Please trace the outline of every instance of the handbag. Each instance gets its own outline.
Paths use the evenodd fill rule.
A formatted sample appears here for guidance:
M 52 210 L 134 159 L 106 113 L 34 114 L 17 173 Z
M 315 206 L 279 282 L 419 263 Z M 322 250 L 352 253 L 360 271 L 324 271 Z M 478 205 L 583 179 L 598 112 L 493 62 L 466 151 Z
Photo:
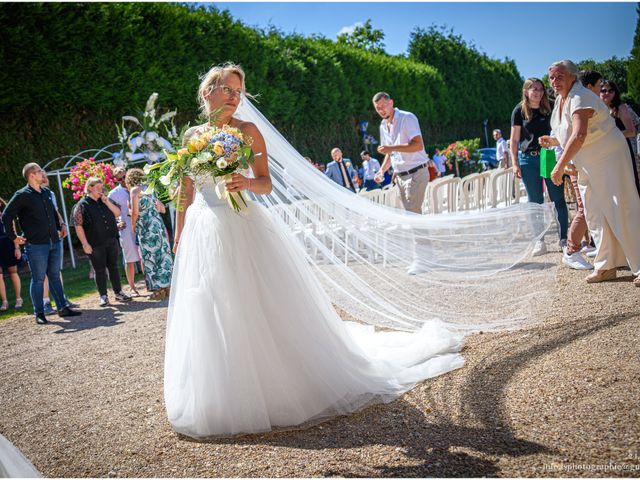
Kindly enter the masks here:
M 540 151 L 540 175 L 544 178 L 551 178 L 551 173 L 556 165 L 555 149 L 551 149 L 543 148 Z

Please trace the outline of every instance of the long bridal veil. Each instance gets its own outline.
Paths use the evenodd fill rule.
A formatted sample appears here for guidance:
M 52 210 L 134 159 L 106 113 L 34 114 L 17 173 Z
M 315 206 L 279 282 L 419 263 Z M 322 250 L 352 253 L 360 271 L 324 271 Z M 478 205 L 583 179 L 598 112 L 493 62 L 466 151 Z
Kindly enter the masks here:
M 555 264 L 528 259 L 535 241 L 543 237 L 555 222 L 552 204 L 521 203 L 505 208 L 462 214 L 420 215 L 376 204 L 337 185 L 307 162 L 248 100 L 244 97 L 235 115 L 240 119 L 254 123 L 265 137 L 273 183 L 273 193 L 254 197 L 297 238 L 319 281 L 343 317 L 394 329 L 413 331 L 429 320 L 440 319 L 453 328 L 468 331 L 515 328 L 537 319 L 548 305 L 555 278 Z M 418 266 L 420 274 L 408 275 L 407 269 L 411 265 Z
M 41 478 L 40 474 L 30 461 L 7 439 L 0 434 L 0 478 Z

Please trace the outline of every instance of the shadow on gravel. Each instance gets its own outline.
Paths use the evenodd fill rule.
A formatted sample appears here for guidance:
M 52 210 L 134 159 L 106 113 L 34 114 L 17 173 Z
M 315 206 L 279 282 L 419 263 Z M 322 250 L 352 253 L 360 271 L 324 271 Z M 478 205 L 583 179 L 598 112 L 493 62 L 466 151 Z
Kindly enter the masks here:
M 558 265 L 557 263 L 547 262 L 521 262 L 512 267 L 512 270 L 546 270 L 550 268 L 557 267 Z
M 275 446 L 302 449 L 354 449 L 377 445 L 396 446 L 397 456 L 386 460 L 387 466 L 377 466 L 363 456 L 360 465 L 355 458 L 344 458 L 345 466 L 326 466 L 320 475 L 348 477 L 494 477 L 500 475 L 499 459 L 487 458 L 505 456 L 516 457 L 542 453 L 553 454 L 554 448 L 516 437 L 512 431 L 505 410 L 505 391 L 514 376 L 533 361 L 580 339 L 638 316 L 640 312 L 630 314 L 604 317 L 588 317 L 577 323 L 552 325 L 542 331 L 536 330 L 513 341 L 502 336 L 489 340 L 494 344 L 489 355 L 477 362 L 465 375 L 466 381 L 457 389 L 430 399 L 424 412 L 403 399 L 384 405 L 376 405 L 350 416 L 338 417 L 305 430 L 296 430 L 212 440 L 219 444 Z M 483 453 L 483 458 L 478 457 L 474 452 Z M 186 442 L 191 439 L 180 435 Z
M 134 301 L 127 303 L 113 303 L 107 307 L 91 309 L 81 309 L 82 315 L 75 317 L 70 317 L 58 318 L 55 320 L 49 320 L 52 325 L 56 325 L 61 328 L 52 333 L 58 334 L 73 333 L 100 327 L 111 327 L 123 324 L 126 319 L 128 313 L 160 308 L 166 308 L 168 304 L 167 300 L 153 302 L 149 301 L 144 302 Z
M 386 466 L 374 465 L 363 456 L 360 463 L 355 452 L 351 458 L 344 458 L 345 467 L 329 465 L 319 475 L 326 477 L 332 476 L 347 477 L 465 477 L 498 476 L 499 468 L 491 461 L 461 450 L 472 450 L 494 455 L 523 455 L 543 451 L 542 445 L 515 438 L 504 439 L 490 428 L 459 425 L 434 416 L 434 412 L 427 410 L 427 415 L 405 400 L 400 399 L 388 405 L 375 406 L 350 416 L 339 417 L 304 431 L 293 431 L 215 440 L 216 443 L 225 444 L 272 446 L 303 449 L 355 449 L 377 445 L 394 446 L 396 453 Z M 495 399 L 487 399 L 488 404 Z

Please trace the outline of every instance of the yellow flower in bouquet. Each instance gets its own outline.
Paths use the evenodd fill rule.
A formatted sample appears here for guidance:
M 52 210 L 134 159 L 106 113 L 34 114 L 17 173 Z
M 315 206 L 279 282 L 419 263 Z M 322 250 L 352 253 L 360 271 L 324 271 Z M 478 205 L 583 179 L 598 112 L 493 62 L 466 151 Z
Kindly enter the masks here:
M 186 148 L 181 148 L 175 153 L 166 152 L 167 160 L 161 163 L 145 167 L 149 182 L 147 193 L 153 192 L 157 188 L 169 187 L 168 190 L 175 192 L 180 181 L 184 176 L 201 176 L 205 174 L 210 175 L 216 180 L 216 192 L 219 198 L 226 200 L 231 208 L 240 213 L 247 208 L 247 204 L 241 192 L 227 192 L 225 183 L 230 179 L 232 174 L 247 168 L 254 160 L 254 154 L 250 147 L 254 140 L 249 137 L 245 137 L 239 129 L 226 125 L 222 127 L 208 127 L 203 131 L 197 132 L 187 143 Z

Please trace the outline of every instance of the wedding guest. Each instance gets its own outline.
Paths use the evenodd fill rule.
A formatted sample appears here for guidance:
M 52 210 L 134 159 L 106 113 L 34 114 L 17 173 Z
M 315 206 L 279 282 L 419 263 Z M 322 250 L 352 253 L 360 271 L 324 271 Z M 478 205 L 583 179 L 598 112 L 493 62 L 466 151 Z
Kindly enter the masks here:
M 369 151 L 363 150 L 360 155 L 361 156 L 363 172 L 364 187 L 366 191 L 382 188 L 381 182 L 376 182 L 375 179 L 376 174 L 380 168 L 380 164 L 377 159 L 371 157 Z
M 445 167 L 446 158 L 441 152 L 439 148 L 436 148 L 433 156 L 433 160 L 439 173 L 439 176 L 444 176 L 446 173 L 446 165 Z
M 331 156 L 333 161 L 328 163 L 326 167 L 325 175 L 339 185 L 350 190 L 355 193 L 356 189 L 353 179 L 355 173 L 352 167 L 347 167 L 345 162 L 344 162 L 342 150 L 336 147 L 331 150 Z
M 152 195 L 143 194 L 145 189 L 144 184 L 146 178 L 142 169 L 132 168 L 126 174 L 126 184 L 129 189 L 133 230 L 137 235 L 147 287 L 152 293 L 150 298 L 156 300 L 168 297 L 171 280 L 173 261 L 165 227 L 160 214 L 165 212 L 165 206 Z
M 511 168 L 511 163 L 509 160 L 509 148 L 506 141 L 503 137 L 500 129 L 494 129 L 492 133 L 493 137 L 496 142 L 496 159 L 500 167 L 505 168 Z
M 52 306 L 50 297 L 48 277 L 45 276 L 43 287 L 44 314 L 49 315 L 54 314 L 56 310 Z M 50 189 L 48 175 L 45 170 L 44 177 L 45 181 L 42 185 L 48 189 L 48 193 L 54 206 L 55 211 L 61 224 L 65 223 L 63 218 L 60 213 L 55 195 Z M 72 308 L 78 308 L 78 305 L 70 301 L 65 294 L 65 306 Z M 64 288 L 63 274 L 60 270 L 60 280 Z
M 17 271 L 19 260 L 16 256 L 14 244 L 7 235 L 6 230 L 2 221 L 1 216 L 7 204 L 5 200 L 0 197 L 0 299 L 1 297 L 0 311 L 6 311 L 9 307 L 4 279 L 4 275 L 8 274 L 12 283 L 15 295 L 15 308 L 18 309 L 23 306 L 23 300 L 21 297 L 21 282 Z M 11 226 L 12 230 L 15 227 Z
M 568 211 L 565 200 L 563 186 L 557 186 L 550 179 L 542 177 L 540 173 L 540 149 L 539 138 L 544 135 L 548 136 L 551 132 L 550 117 L 552 108 L 542 81 L 536 78 L 529 78 L 523 83 L 522 98 L 512 112 L 510 141 L 512 168 L 515 176 L 523 180 L 529 201 L 540 204 L 544 202 L 543 183 L 546 187 L 550 198 L 554 204 L 560 229 L 560 240 L 562 247 L 566 244 L 568 229 Z M 547 252 L 546 246 L 542 238 L 536 242 L 533 252 L 533 256 L 541 255 Z M 517 157 L 519 148 L 521 152 L 521 157 Z
M 565 169 L 565 174 L 569 175 L 576 200 L 576 212 L 569 226 L 567 244 L 563 251 L 562 263 L 570 268 L 578 270 L 592 270 L 594 266 L 584 258 L 583 254 L 587 254 L 595 250 L 595 247 L 591 247 L 586 241 L 587 246 L 583 245 L 584 240 L 588 230 L 584 208 L 584 204 L 579 188 L 577 171 L 573 162 L 571 160 Z M 563 150 L 560 146 L 555 147 L 556 158 L 560 158 Z M 555 136 L 552 131 L 551 136 Z
M 121 302 L 130 302 L 132 298 L 122 291 L 118 266 L 118 229 L 116 219 L 120 214 L 120 207 L 104 194 L 104 185 L 102 179 L 98 177 L 90 177 L 85 184 L 85 196 L 75 205 L 73 214 L 76 232 L 84 252 L 88 255 L 95 272 L 95 280 L 99 295 L 99 306 L 104 307 L 110 304 L 107 292 L 107 269 L 109 272 L 109 277 L 116 299 Z
M 588 89 L 592 91 L 596 95 L 600 95 L 600 90 L 602 83 L 603 77 L 601 73 L 597 71 L 591 70 L 583 70 L 579 72 L 579 79 L 583 86 Z
M 352 163 L 349 158 L 343 158 L 344 162 L 346 167 L 347 167 L 347 170 L 351 172 L 351 179 L 353 184 L 356 188 L 356 192 L 357 191 L 361 188 L 362 183 L 357 170 Z
M 593 265 L 585 260 L 583 255 L 594 257 L 596 248 L 591 244 L 592 240 L 588 234 L 588 228 L 583 202 L 578 183 L 578 178 L 577 171 L 571 160 L 565 171 L 569 176 L 576 200 L 576 204 L 577 210 L 569 227 L 567 246 L 563 255 L 563 263 L 573 269 L 593 269 Z M 603 77 L 598 71 L 590 70 L 583 70 L 579 72 L 579 79 L 583 86 L 592 91 L 595 95 L 599 95 Z
M 135 285 L 135 267 L 137 263 L 141 261 L 139 249 L 136 243 L 136 237 L 132 227 L 130 209 L 130 194 L 126 184 L 126 169 L 122 167 L 116 167 L 113 172 L 115 179 L 119 184 L 109 193 L 108 198 L 119 204 L 121 208 L 120 219 L 118 223 L 120 241 L 120 245 L 124 256 L 126 278 L 131 292 L 135 296 L 140 296 Z
M 376 181 L 382 182 L 384 173 L 391 167 L 393 167 L 395 179 L 398 186 L 401 200 L 404 209 L 418 214 L 422 214 L 422 206 L 426 189 L 429 179 L 427 167 L 428 157 L 426 153 L 418 120 L 414 114 L 394 107 L 394 101 L 387 92 L 378 92 L 373 96 L 372 101 L 377 113 L 383 119 L 380 126 L 380 145 L 377 149 L 378 153 L 385 156 L 380 169 L 376 175 Z
M 14 242 L 15 256 L 19 259 L 21 255 L 20 245 L 26 243 L 25 249 L 31 273 L 30 293 L 37 324 L 49 323 L 44 313 L 43 286 L 45 275 L 49 278 L 51 291 L 58 307 L 57 313 L 60 317 L 75 316 L 82 313 L 66 306 L 64 291 L 60 278 L 60 273 L 62 254 L 62 240 L 67 234 L 67 226 L 60 222 L 47 188 L 42 186 L 45 181 L 45 173 L 37 163 L 27 163 L 22 172 L 27 185 L 15 193 L 3 212 L 2 218 L 8 238 Z M 13 223 L 16 218 L 25 236 L 18 237 L 13 227 Z
M 636 129 L 628 105 L 622 102 L 620 92 L 615 82 L 607 80 L 603 80 L 600 91 L 600 99 L 609 107 L 610 115 L 614 118 L 616 126 L 621 130 L 627 142 L 637 190 L 640 196 L 640 181 L 638 175 L 638 171 L 635 159 L 635 155 L 632 142 L 636 136 Z
M 435 162 L 431 159 L 430 158 L 427 162 L 427 167 L 429 174 L 429 181 L 431 181 L 435 180 L 438 176 L 438 171 Z
M 556 101 L 551 119 L 554 136 L 540 136 L 540 144 L 544 147 L 563 146 L 563 151 L 551 175 L 553 183 L 562 185 L 565 167 L 572 159 L 578 172 L 578 182 L 584 203 L 588 226 L 594 236 L 598 248 L 594 263 L 594 272 L 586 277 L 587 283 L 595 283 L 614 279 L 617 274 L 617 268 L 629 265 L 635 277 L 634 284 L 640 287 L 640 250 L 637 246 L 640 242 L 640 201 L 632 177 L 633 171 L 628 159 L 628 148 L 623 134 L 617 127 L 605 104 L 577 81 L 577 67 L 569 60 L 560 60 L 549 67 L 549 80 L 556 94 Z

